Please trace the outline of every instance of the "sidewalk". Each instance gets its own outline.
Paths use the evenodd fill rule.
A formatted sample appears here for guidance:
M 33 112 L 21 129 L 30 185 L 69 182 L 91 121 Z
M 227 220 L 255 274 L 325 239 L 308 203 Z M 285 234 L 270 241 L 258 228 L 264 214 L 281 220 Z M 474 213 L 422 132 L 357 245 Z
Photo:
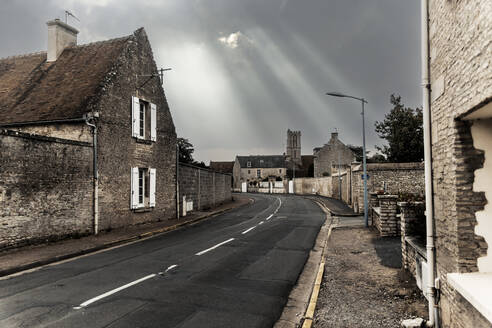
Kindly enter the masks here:
M 416 317 L 427 317 L 426 301 L 421 292 L 416 286 L 412 277 L 400 269 L 401 265 L 400 237 L 379 237 L 375 230 L 357 227 L 335 227 L 325 250 L 325 270 L 317 304 L 313 327 L 321 328 L 334 327 L 348 327 L 352 328 L 361 327 L 399 327 L 401 320 Z
M 43 244 L 24 247 L 0 252 L 0 277 L 55 262 L 97 251 L 151 236 L 157 234 L 177 229 L 181 227 L 210 217 L 235 208 L 243 206 L 251 202 L 250 197 L 234 194 L 233 197 L 234 201 L 222 205 L 210 211 L 195 212 L 179 219 L 174 219 L 116 229 L 106 232 L 102 232 L 96 236 L 92 235 L 76 239 L 68 239 L 53 243 Z
M 317 195 L 305 195 L 304 197 L 316 200 L 322 202 L 330 211 L 333 216 L 338 216 L 347 217 L 354 216 L 358 216 L 361 214 L 354 213 L 353 210 L 340 200 L 333 198 Z

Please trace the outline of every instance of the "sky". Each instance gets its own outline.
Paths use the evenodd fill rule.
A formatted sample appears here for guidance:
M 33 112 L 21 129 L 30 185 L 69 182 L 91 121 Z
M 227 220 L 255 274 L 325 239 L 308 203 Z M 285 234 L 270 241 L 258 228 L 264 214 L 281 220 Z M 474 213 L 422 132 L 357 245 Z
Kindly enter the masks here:
M 421 107 L 420 70 L 420 1 L 412 0 L 98 0 L 2 0 L 0 8 L 0 57 L 47 50 L 47 21 L 56 18 L 64 19 L 64 10 L 70 10 L 80 21 L 70 18 L 67 22 L 79 30 L 78 43 L 83 44 L 128 35 L 140 27 L 144 27 L 150 40 L 158 67 L 173 69 L 165 73 L 163 84 L 178 136 L 189 139 L 195 148 L 194 158 L 199 161 L 233 161 L 236 155 L 281 154 L 285 152 L 286 130 L 301 130 L 302 155 L 311 155 L 314 147 L 325 145 L 334 129 L 338 130 L 340 139 L 347 144 L 362 145 L 361 103 L 356 100 L 325 96 L 326 92 L 340 92 L 366 99 L 366 140 L 368 150 L 384 143 L 374 131 L 374 121 L 381 121 L 391 108 L 389 101 L 391 93 L 400 94 L 404 105 L 412 107 Z

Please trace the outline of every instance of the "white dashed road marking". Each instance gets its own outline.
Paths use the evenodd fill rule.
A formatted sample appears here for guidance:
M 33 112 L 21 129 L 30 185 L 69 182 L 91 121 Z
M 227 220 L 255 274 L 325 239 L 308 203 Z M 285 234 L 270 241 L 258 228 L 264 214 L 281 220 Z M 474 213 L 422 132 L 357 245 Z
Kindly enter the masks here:
M 234 238 L 231 238 L 227 240 L 218 244 L 207 249 L 199 252 L 195 254 L 195 255 L 199 256 L 204 254 L 216 248 L 220 247 L 220 246 L 230 242 L 234 240 Z

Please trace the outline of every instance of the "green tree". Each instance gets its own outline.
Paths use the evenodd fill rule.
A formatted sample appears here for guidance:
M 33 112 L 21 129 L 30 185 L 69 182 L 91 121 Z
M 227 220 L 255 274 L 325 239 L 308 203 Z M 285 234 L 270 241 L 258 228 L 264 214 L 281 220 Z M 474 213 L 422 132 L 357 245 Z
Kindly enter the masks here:
M 194 151 L 193 145 L 190 143 L 188 139 L 179 137 L 178 139 L 177 137 L 177 142 L 179 149 L 179 162 L 184 163 L 191 164 L 195 163 L 192 155 Z
M 357 162 L 362 162 L 363 158 L 363 148 L 362 146 L 358 146 L 349 144 L 346 146 L 351 149 L 355 156 Z M 367 150 L 366 153 L 367 155 Z
M 381 138 L 386 140 L 388 144 L 382 147 L 376 146 L 379 149 L 389 162 L 418 162 L 423 160 L 424 153 L 423 138 L 423 117 L 421 108 L 414 109 L 406 107 L 402 104 L 400 96 L 391 95 L 390 101 L 393 106 L 392 110 L 387 114 L 382 122 L 375 122 L 375 131 Z

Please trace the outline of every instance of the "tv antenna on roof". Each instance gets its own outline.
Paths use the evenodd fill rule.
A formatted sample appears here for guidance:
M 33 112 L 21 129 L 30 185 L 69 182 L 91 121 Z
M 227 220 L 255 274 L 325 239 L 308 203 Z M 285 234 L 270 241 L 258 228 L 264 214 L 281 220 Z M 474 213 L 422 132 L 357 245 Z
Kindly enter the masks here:
M 75 19 L 80 22 L 80 21 L 73 13 L 68 10 L 65 10 L 65 22 L 66 24 L 69 16 L 70 16 L 74 18 Z

